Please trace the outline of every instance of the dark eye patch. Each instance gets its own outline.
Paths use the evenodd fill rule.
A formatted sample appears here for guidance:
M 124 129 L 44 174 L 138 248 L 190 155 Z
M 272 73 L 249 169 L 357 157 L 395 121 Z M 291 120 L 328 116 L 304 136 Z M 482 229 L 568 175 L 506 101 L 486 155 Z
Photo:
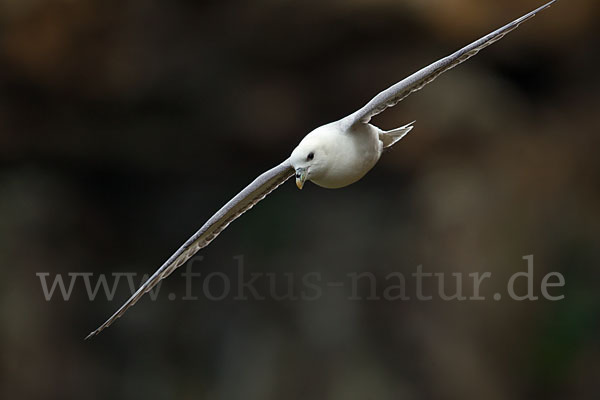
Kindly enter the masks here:
M 312 152 L 310 152 L 307 157 L 307 159 L 308 161 L 313 160 L 314 157 L 314 153 Z

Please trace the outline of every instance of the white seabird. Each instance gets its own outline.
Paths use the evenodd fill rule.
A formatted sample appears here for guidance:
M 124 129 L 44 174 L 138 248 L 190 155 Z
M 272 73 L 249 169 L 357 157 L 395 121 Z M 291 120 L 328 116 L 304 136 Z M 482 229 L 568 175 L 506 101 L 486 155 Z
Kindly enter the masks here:
M 262 174 L 220 209 L 159 268 L 112 316 L 97 329 L 89 334 L 86 339 L 96 335 L 109 326 L 122 315 L 161 280 L 165 278 L 182 265 L 198 251 L 206 246 L 233 221 L 290 178 L 295 175 L 297 187 L 301 190 L 307 180 L 326 188 L 340 188 L 351 184 L 361 179 L 378 161 L 384 148 L 392 146 L 413 129 L 412 123 L 389 131 L 384 131 L 369 123 L 372 117 L 395 105 L 412 93 L 419 90 L 443 73 L 472 57 L 484 48 L 497 41 L 542 10 L 547 8 L 558 0 L 553 0 L 446 57 L 420 70 L 378 94 L 362 108 L 346 117 L 318 128 L 309 133 L 294 150 L 287 160 Z

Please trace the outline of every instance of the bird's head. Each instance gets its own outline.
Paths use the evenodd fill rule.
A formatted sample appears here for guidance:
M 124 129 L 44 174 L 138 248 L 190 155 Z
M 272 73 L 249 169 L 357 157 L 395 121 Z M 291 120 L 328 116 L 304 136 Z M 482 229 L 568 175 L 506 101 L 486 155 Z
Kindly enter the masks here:
M 312 134 L 317 131 L 313 131 L 302 140 L 299 145 L 295 148 L 290 157 L 290 162 L 296 172 L 296 184 L 299 189 L 302 189 L 305 181 L 320 177 L 324 172 L 326 165 L 325 161 L 326 157 L 326 149 L 321 142 L 318 135 Z

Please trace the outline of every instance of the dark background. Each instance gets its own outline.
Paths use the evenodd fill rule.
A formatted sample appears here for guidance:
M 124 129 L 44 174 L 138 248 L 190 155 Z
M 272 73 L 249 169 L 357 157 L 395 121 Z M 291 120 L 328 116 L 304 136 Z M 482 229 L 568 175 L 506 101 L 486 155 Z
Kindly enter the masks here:
M 243 255 L 246 272 L 275 272 L 278 290 L 287 289 L 285 274 L 321 273 L 324 279 L 340 281 L 350 272 L 372 272 L 384 286 L 386 274 L 397 270 L 408 276 L 420 265 L 428 272 L 492 272 L 494 277 L 482 288 L 487 301 L 349 301 L 350 288 L 325 288 L 317 301 L 236 300 L 211 301 L 202 296 L 202 279 L 193 287 L 199 301 L 179 301 L 186 284 L 178 272 L 163 282 L 157 301 L 145 298 L 102 335 L 84 343 L 83 337 L 107 318 L 129 295 L 123 282 L 111 302 L 101 295 L 89 302 L 82 280 L 75 285 L 70 300 L 45 300 L 37 273 L 93 272 L 95 276 L 120 272 L 151 273 L 219 207 L 258 174 L 284 160 L 307 131 L 353 112 L 386 86 L 540 5 L 541 1 L 422 0 L 205 2 L 136 0 L 0 0 L 0 397 L 8 399 L 124 398 L 291 399 L 596 399 L 600 374 L 600 280 L 599 41 L 600 3 L 596 0 L 562 0 L 491 47 L 373 120 L 388 130 L 416 119 L 416 128 L 361 181 L 341 190 L 324 190 L 309 183 L 301 193 L 290 181 L 237 221 L 206 249 L 193 270 L 204 274 L 221 270 L 236 283 L 236 255 Z M 492 301 L 491 294 L 504 291 L 509 275 L 527 268 L 522 256 L 534 254 L 536 295 L 543 275 L 554 270 L 566 276 L 563 301 Z M 259 285 L 260 293 L 269 297 L 268 285 Z M 369 284 L 361 284 L 360 293 L 368 296 Z

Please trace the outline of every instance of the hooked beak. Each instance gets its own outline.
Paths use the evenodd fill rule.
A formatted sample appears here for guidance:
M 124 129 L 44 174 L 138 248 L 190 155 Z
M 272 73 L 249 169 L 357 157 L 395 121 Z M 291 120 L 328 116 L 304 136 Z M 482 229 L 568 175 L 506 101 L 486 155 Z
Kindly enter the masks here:
M 297 187 L 301 190 L 303 187 L 306 180 L 307 174 L 307 168 L 297 168 L 296 171 L 296 183 Z

